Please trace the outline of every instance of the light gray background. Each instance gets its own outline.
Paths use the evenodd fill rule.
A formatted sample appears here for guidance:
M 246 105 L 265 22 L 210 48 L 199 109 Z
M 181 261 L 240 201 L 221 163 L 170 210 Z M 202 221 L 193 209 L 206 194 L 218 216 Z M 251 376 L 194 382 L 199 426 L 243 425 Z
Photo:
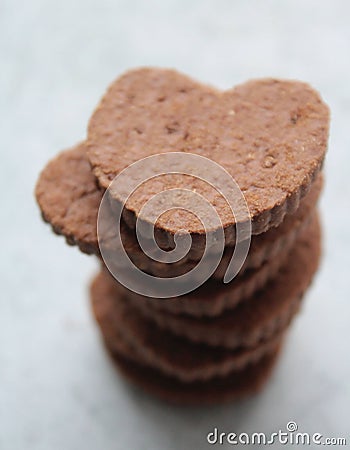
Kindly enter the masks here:
M 0 448 L 6 450 L 177 449 L 206 448 L 206 434 L 216 426 L 222 431 L 275 431 L 294 419 L 301 430 L 322 433 L 326 436 L 349 436 L 350 399 L 349 326 L 349 286 L 350 248 L 349 239 L 350 151 L 349 122 L 350 118 L 349 3 L 345 1 L 229 1 L 181 0 L 137 1 L 3 0 L 0 5 L 1 173 L 1 225 L 0 398 Z M 100 343 L 98 331 L 91 317 L 86 284 L 96 269 L 94 260 L 67 246 L 42 223 L 33 196 L 33 188 L 39 171 L 58 151 L 84 138 L 89 116 L 108 84 L 124 70 L 138 65 L 154 65 L 175 67 L 203 81 L 226 88 L 252 77 L 277 76 L 306 80 L 319 89 L 333 111 L 330 145 L 326 166 L 327 184 L 322 202 L 325 242 L 323 265 L 290 334 L 283 356 L 266 390 L 258 397 L 235 405 L 205 409 L 174 408 L 157 402 L 127 386 L 116 374 Z

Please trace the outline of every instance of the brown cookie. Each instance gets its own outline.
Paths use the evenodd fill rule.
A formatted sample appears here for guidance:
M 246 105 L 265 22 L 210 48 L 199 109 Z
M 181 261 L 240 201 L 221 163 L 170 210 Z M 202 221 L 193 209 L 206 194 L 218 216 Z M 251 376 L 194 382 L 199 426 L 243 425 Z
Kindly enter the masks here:
M 225 377 L 215 378 L 208 381 L 184 383 L 172 377 L 164 375 L 160 372 L 133 361 L 130 352 L 126 354 L 110 350 L 113 359 L 122 373 L 128 380 L 137 385 L 147 392 L 169 402 L 179 404 L 194 404 L 199 405 L 221 403 L 236 400 L 255 394 L 260 391 L 266 382 L 277 360 L 278 352 L 268 355 L 255 364 L 247 366 L 245 369 L 231 373 Z
M 239 346 L 253 346 L 261 340 L 267 340 L 276 333 L 286 327 L 299 309 L 301 300 L 317 269 L 320 258 L 320 243 L 321 231 L 317 215 L 306 231 L 298 240 L 288 259 L 288 261 L 277 276 L 272 280 L 260 291 L 234 308 L 216 317 L 206 317 L 200 318 L 182 314 L 172 314 L 155 307 L 155 303 L 129 298 L 128 302 L 159 326 L 176 334 L 198 343 L 235 348 Z M 110 289 L 115 289 L 115 294 L 117 298 L 119 290 L 109 276 Z M 186 298 L 180 298 L 169 302 L 181 302 Z M 168 302 L 168 300 L 161 300 L 158 302 Z
M 68 243 L 72 245 L 78 245 L 81 250 L 86 253 L 98 253 L 98 247 L 96 230 L 97 214 L 102 197 L 102 193 L 97 189 L 95 178 L 92 173 L 90 165 L 86 157 L 85 144 L 81 143 L 76 146 L 61 153 L 47 164 L 41 173 L 37 182 L 35 193 L 44 220 L 50 223 L 56 233 L 65 236 Z
M 281 223 L 286 213 L 295 212 L 322 165 L 327 146 L 329 119 L 329 110 L 320 97 L 310 86 L 302 82 L 271 79 L 252 80 L 225 92 L 200 84 L 173 70 L 145 68 L 130 71 L 116 80 L 109 88 L 89 122 L 88 133 L 88 156 L 101 186 L 107 188 L 116 175 L 132 163 L 150 155 L 174 152 L 198 154 L 218 163 L 235 179 L 245 196 L 251 214 L 253 234 L 259 234 Z M 126 203 L 125 218 L 130 226 L 134 223 L 146 201 L 161 191 L 181 187 L 202 195 L 215 207 L 222 221 L 228 244 L 234 243 L 235 233 L 235 220 L 227 203 L 217 190 L 197 178 L 169 173 L 144 183 L 131 195 Z M 196 243 L 202 244 L 206 234 L 202 223 L 193 217 L 193 196 L 189 201 L 181 199 L 181 210 L 175 192 L 173 201 L 166 205 L 176 207 L 157 219 L 156 230 L 162 242 L 171 244 L 176 231 L 185 229 L 191 233 Z M 112 189 L 112 195 L 118 200 L 122 197 Z M 143 215 L 141 219 L 149 223 L 149 216 Z M 163 171 L 161 156 L 158 169 Z
M 280 331 L 268 340 L 260 342 L 253 347 L 247 348 L 241 347 L 233 350 L 219 347 L 215 348 L 200 344 L 195 344 L 185 339 L 176 336 L 154 325 L 154 323 L 146 319 L 133 308 L 128 307 L 127 302 L 122 298 L 116 297 L 101 273 L 95 278 L 91 286 L 91 296 L 93 311 L 105 341 L 110 349 L 118 350 L 122 341 L 126 342 L 139 358 L 139 362 L 159 370 L 184 382 L 188 382 L 226 376 L 230 372 L 243 369 L 246 365 L 255 363 L 269 353 L 275 351 L 280 342 L 285 330 Z
M 50 223 L 56 233 L 65 235 L 69 244 L 77 244 L 83 252 L 99 254 L 99 250 L 97 238 L 97 219 L 98 209 L 103 195 L 96 185 L 96 181 L 86 157 L 86 145 L 82 143 L 75 147 L 65 151 L 49 162 L 40 175 L 36 188 L 36 195 L 44 220 Z M 310 212 L 317 202 L 322 185 L 322 177 L 318 176 L 310 191 L 302 202 L 297 212 L 292 215 L 288 215 L 278 228 L 272 228 L 265 233 L 252 237 L 250 249 L 241 273 L 246 269 L 259 267 L 262 263 L 289 249 L 293 243 L 297 235 L 306 223 Z M 121 234 L 125 249 L 134 263 L 142 270 L 154 275 L 163 276 L 176 276 L 192 269 L 195 265 L 193 261 L 200 259 L 202 253 L 193 246 L 186 256 L 180 262 L 171 264 L 160 263 L 146 256 L 138 245 L 135 234 L 121 222 Z M 222 261 L 214 274 L 214 278 L 222 278 L 233 252 L 233 248 L 226 248 L 223 255 Z
M 243 274 L 238 276 L 228 284 L 224 284 L 212 278 L 195 290 L 179 298 L 158 299 L 140 295 L 126 288 L 120 284 L 113 283 L 116 291 L 118 290 L 135 305 L 153 310 L 157 310 L 167 312 L 174 314 L 186 314 L 199 317 L 204 316 L 215 316 L 220 315 L 225 309 L 231 309 L 241 302 L 250 297 L 265 285 L 269 280 L 274 278 L 285 263 L 287 259 L 290 260 L 290 248 L 282 250 L 277 256 L 270 261 L 267 261 L 256 269 L 246 270 Z M 314 224 L 310 224 L 301 232 L 300 239 L 307 237 L 310 229 Z
M 77 245 L 84 253 L 100 255 L 97 234 L 97 219 L 99 207 L 103 196 L 103 192 L 98 187 L 86 155 L 86 143 L 80 143 L 74 147 L 62 152 L 48 163 L 41 173 L 36 185 L 35 193 L 44 221 L 50 223 L 55 233 L 65 236 L 67 241 L 70 245 Z M 141 249 L 125 224 L 121 222 L 121 232 L 127 253 L 133 254 Z
M 135 303 L 142 303 L 156 309 L 173 313 L 178 314 L 186 313 L 194 316 L 213 316 L 221 314 L 224 310 L 232 308 L 238 304 L 251 296 L 265 285 L 268 281 L 276 276 L 288 257 L 289 253 L 289 247 L 282 249 L 272 260 L 264 262 L 261 266 L 255 269 L 246 270 L 241 276 L 240 274 L 229 283 L 225 284 L 221 281 L 211 278 L 201 285 L 195 290 L 183 296 L 174 298 L 162 299 L 150 297 L 132 291 L 117 282 L 113 279 L 113 284 L 115 284 L 115 291 L 119 290 L 121 295 Z

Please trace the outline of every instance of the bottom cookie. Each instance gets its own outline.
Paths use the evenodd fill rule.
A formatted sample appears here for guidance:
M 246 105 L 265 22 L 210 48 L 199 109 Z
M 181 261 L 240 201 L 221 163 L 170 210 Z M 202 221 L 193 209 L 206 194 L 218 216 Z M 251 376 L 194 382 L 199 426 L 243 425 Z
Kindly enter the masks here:
M 152 367 L 183 382 L 203 381 L 216 377 L 224 377 L 233 372 L 241 370 L 249 364 L 254 364 L 267 354 L 274 352 L 279 345 L 285 333 L 287 326 L 282 327 L 268 339 L 257 342 L 252 347 L 237 347 L 233 349 L 222 347 L 214 347 L 203 344 L 198 344 L 155 326 L 152 321 L 146 318 L 133 308 L 130 308 L 124 299 L 114 295 L 110 289 L 103 272 L 95 277 L 92 283 L 90 292 L 92 309 L 107 347 L 138 363 Z
M 198 381 L 190 383 L 183 383 L 180 381 L 148 367 L 143 366 L 128 359 L 118 353 L 110 351 L 112 357 L 120 371 L 127 379 L 147 392 L 163 400 L 176 404 L 199 405 L 221 403 L 237 400 L 255 394 L 260 391 L 268 380 L 272 370 L 278 358 L 280 347 L 275 352 L 266 356 L 257 363 L 249 366 L 240 371 L 236 371 L 223 378 L 214 378 L 208 381 Z

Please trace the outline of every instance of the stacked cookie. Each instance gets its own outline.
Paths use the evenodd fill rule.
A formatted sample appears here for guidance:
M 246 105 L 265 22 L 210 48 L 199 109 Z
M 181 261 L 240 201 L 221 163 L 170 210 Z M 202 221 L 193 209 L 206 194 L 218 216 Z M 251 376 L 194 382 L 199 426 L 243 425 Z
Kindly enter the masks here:
M 173 70 L 139 69 L 127 73 L 112 84 L 91 118 L 86 141 L 60 154 L 45 167 L 36 186 L 36 195 L 44 220 L 50 223 L 56 233 L 64 235 L 69 244 L 76 244 L 83 252 L 98 255 L 102 268 L 91 285 L 92 307 L 106 345 L 121 371 L 131 380 L 164 399 L 184 403 L 204 403 L 230 400 L 257 391 L 267 379 L 279 352 L 288 327 L 300 306 L 302 298 L 317 269 L 320 253 L 320 229 L 316 206 L 322 186 L 322 167 L 327 145 L 329 116 L 328 109 L 314 90 L 304 83 L 268 79 L 252 81 L 225 92 L 201 85 Z M 158 193 L 185 185 L 187 190 L 207 197 L 220 217 L 225 238 L 221 261 L 204 283 L 193 291 L 174 298 L 153 298 L 125 287 L 105 267 L 97 234 L 98 211 L 106 189 L 111 206 L 121 204 L 121 198 L 110 186 L 111 181 L 129 165 L 149 156 L 168 152 L 192 153 L 214 160 L 235 180 L 243 193 L 250 213 L 252 236 L 248 254 L 237 276 L 227 285 L 223 280 L 237 244 L 236 221 L 218 191 L 207 187 L 203 181 L 186 176 L 185 183 L 177 173 L 149 179 L 122 204 L 123 210 L 119 231 L 126 253 L 138 269 L 156 278 L 177 277 L 190 272 L 200 262 L 208 234 L 183 197 L 166 206 L 171 207 L 153 223 L 158 244 L 165 251 L 173 250 L 175 235 L 185 229 L 193 239 L 187 254 L 176 262 L 164 263 L 147 256 L 139 244 L 135 227 L 138 220 L 147 222 L 142 207 Z

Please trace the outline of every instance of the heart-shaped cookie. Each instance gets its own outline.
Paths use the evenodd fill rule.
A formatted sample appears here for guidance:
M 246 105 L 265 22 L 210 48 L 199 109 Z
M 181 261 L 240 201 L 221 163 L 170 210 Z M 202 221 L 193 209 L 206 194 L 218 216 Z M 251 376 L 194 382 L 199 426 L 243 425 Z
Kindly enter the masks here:
M 88 156 L 99 184 L 106 189 L 113 179 L 132 163 L 151 155 L 173 152 L 192 153 L 209 158 L 222 166 L 237 182 L 245 197 L 252 221 L 252 234 L 259 234 L 281 223 L 286 213 L 292 213 L 297 209 L 301 197 L 305 195 L 322 165 L 327 147 L 329 120 L 329 110 L 320 97 L 310 86 L 302 82 L 271 79 L 253 80 L 223 92 L 196 82 L 173 70 L 143 68 L 128 72 L 112 84 L 91 118 L 88 129 Z M 225 231 L 234 228 L 235 220 L 227 203 L 216 189 L 197 178 L 172 174 L 154 178 L 146 182 L 131 195 L 126 203 L 124 216 L 130 225 L 134 223 L 145 203 L 159 192 L 180 186 L 204 196 L 213 205 L 220 217 Z M 206 234 L 200 221 L 194 218 L 191 212 L 191 204 L 174 202 L 175 208 L 160 216 L 156 223 L 156 228 L 172 235 L 181 230 L 188 230 L 193 236 Z M 228 244 L 236 237 L 228 232 Z M 119 200 L 118 193 L 112 193 Z

